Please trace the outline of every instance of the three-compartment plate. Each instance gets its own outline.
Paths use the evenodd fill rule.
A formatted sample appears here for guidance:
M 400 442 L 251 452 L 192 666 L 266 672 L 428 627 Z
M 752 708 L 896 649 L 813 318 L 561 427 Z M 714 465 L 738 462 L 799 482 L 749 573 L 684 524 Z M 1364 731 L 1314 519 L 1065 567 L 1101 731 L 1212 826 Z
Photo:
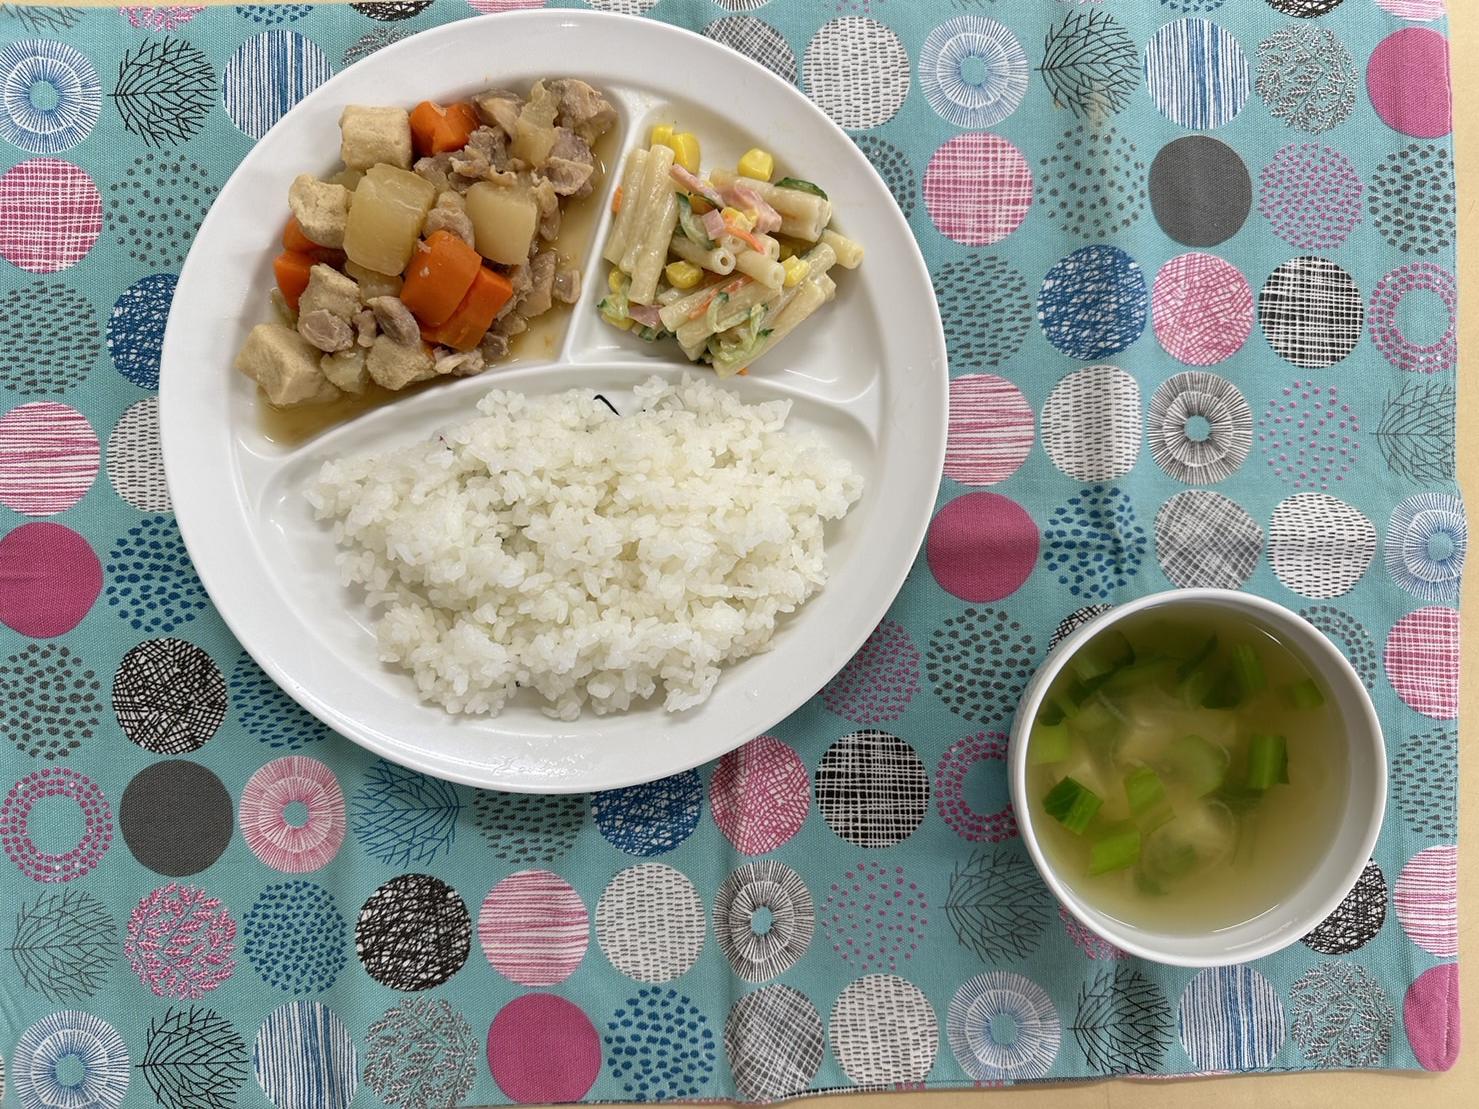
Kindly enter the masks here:
M 386 48 L 327 82 L 286 115 L 241 162 L 205 221 L 182 272 L 163 344 L 160 436 L 179 527 L 203 582 L 225 622 L 260 665 L 298 702 L 338 732 L 397 763 L 476 786 L 530 792 L 571 792 L 616 787 L 672 774 L 719 756 L 763 732 L 805 702 L 841 668 L 874 628 L 904 580 L 930 520 L 943 461 L 948 395 L 945 343 L 928 273 L 907 224 L 880 179 L 849 138 L 794 88 L 742 56 L 699 36 L 654 21 L 584 12 L 535 12 L 492 16 L 445 25 Z M 600 323 L 594 307 L 606 284 L 600 253 L 618 161 L 658 121 L 676 121 L 702 138 L 705 165 L 731 165 L 750 145 L 764 146 L 787 170 L 823 184 L 834 202 L 835 225 L 867 247 L 862 268 L 837 272 L 838 297 L 743 377 L 725 382 L 747 400 L 785 398 L 794 402 L 789 427 L 818 430 L 864 474 L 865 497 L 828 535 L 829 584 L 784 624 L 767 651 L 725 671 L 708 703 L 681 715 L 663 712 L 660 699 L 624 714 L 554 722 L 525 694 L 497 717 L 455 717 L 418 701 L 409 677 L 378 662 L 370 614 L 357 594 L 341 585 L 330 528 L 315 521 L 302 493 L 325 459 L 419 440 L 472 415 L 477 400 L 493 387 L 540 393 L 594 387 L 627 412 L 633 385 L 649 376 L 711 372 L 688 364 L 672 343 L 649 344 Z M 605 92 L 620 114 L 612 167 L 598 188 L 594 234 L 583 255 L 583 294 L 547 351 L 528 345 L 514 364 L 413 393 L 293 445 L 265 435 L 257 389 L 231 367 L 250 327 L 269 317 L 270 260 L 292 178 L 301 172 L 328 172 L 336 160 L 339 114 L 345 104 L 412 104 L 424 98 L 452 100 L 493 85 L 519 87 L 552 76 L 579 76 Z

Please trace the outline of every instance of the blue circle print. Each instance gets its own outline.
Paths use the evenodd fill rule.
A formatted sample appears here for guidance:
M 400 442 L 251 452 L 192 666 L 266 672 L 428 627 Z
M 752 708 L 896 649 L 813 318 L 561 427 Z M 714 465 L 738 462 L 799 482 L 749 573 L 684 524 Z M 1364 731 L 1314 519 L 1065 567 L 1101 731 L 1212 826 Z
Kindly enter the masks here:
M 235 7 L 236 14 L 250 22 L 263 25 L 274 25 L 295 22 L 312 11 L 311 5 L 295 4 L 279 4 L 277 5 L 239 5 Z
M 1117 589 L 1127 587 L 1135 580 L 1145 553 L 1147 537 L 1136 518 L 1130 497 L 1117 488 L 1098 485 L 1086 488 L 1055 509 L 1043 534 L 1046 565 L 1072 596 L 1100 600 L 1107 598 Z
M 292 993 L 316 992 L 330 988 L 347 961 L 347 927 L 331 893 L 310 881 L 291 881 L 267 886 L 243 919 L 244 953 L 262 979 L 271 986 Z
M 685 996 L 665 987 L 650 987 L 614 1010 L 604 1041 L 609 1069 L 628 1098 L 640 1102 L 692 1099 L 709 1091 L 717 1054 L 714 1034 L 705 1015 Z
M 168 633 L 193 620 L 209 606 L 208 598 L 188 556 L 173 516 L 159 515 L 144 518 L 114 541 L 105 574 L 107 601 L 132 628 L 149 634 Z
M 696 828 L 701 811 L 702 785 L 697 770 L 691 770 L 658 781 L 597 793 L 593 803 L 593 815 L 599 831 L 614 846 L 631 854 L 644 857 L 658 856 L 672 850 L 689 837 Z
M 252 139 L 260 138 L 296 103 L 332 76 L 332 66 L 320 48 L 301 34 L 282 28 L 261 33 L 242 44 L 226 66 L 222 81 L 222 99 L 227 114 L 239 129 Z
M 308 713 L 282 691 L 244 650 L 233 671 L 230 682 L 230 703 L 239 709 L 239 719 L 246 733 L 272 748 L 297 749 L 308 743 L 320 740 L 329 732 L 326 726 Z
M 162 340 L 177 281 L 176 274 L 162 273 L 144 277 L 134 283 L 116 301 L 109 317 L 106 333 L 107 348 L 119 373 L 130 382 L 143 389 L 158 389 Z
M 94 64 L 76 48 L 61 42 L 43 39 L 24 39 L 0 45 L 0 135 L 8 142 L 30 153 L 53 155 L 74 146 L 88 136 L 99 117 L 102 100 L 101 84 Z
M 1068 357 L 1082 361 L 1092 361 L 1122 352 L 1140 338 L 1146 326 L 1148 294 L 1144 275 L 1138 263 L 1127 252 L 1113 246 L 1097 245 L 1080 248 L 1057 263 L 1046 273 L 1036 306 L 1039 322 L 1048 340 Z
M 11 1077 L 19 1104 L 26 1109 L 56 1109 L 75 1106 L 79 1109 L 117 1109 L 127 1093 L 131 1066 L 126 1045 L 115 1028 L 100 1018 L 78 1010 L 64 1010 L 50 1014 L 25 1029 L 16 1044 L 11 1059 Z
M 1467 527 L 1462 502 L 1451 494 L 1428 492 L 1408 497 L 1398 504 L 1391 517 L 1386 540 L 1385 563 L 1393 579 L 1401 588 L 1428 603 L 1451 604 L 1457 602 L 1467 545 Z

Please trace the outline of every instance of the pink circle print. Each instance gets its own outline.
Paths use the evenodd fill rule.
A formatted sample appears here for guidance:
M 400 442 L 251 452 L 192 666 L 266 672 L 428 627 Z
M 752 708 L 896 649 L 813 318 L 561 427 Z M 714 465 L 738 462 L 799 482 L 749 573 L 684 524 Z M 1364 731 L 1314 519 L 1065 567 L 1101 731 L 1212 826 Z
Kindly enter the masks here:
M 1187 253 L 1171 259 L 1159 270 L 1152 291 L 1152 312 L 1154 331 L 1163 348 L 1180 362 L 1196 366 L 1209 366 L 1229 358 L 1241 348 L 1254 326 L 1254 305 L 1251 287 L 1237 268 L 1222 259 L 1207 253 Z
M 516 1103 L 567 1103 L 580 1101 L 597 1079 L 602 1059 L 599 1035 L 586 1014 L 574 1003 L 551 994 L 531 993 L 516 998 L 501 1009 L 490 1025 L 487 1041 L 487 1059 L 491 1075 L 503 1093 Z
M 1038 557 L 1040 538 L 1037 526 L 1025 509 L 1008 497 L 986 492 L 974 492 L 951 501 L 937 513 L 929 529 L 926 553 L 929 566 L 939 585 L 952 595 L 973 603 L 999 600 L 1015 592 L 1029 577 Z
M 557 875 L 547 870 L 526 870 L 512 874 L 497 883 L 486 897 L 479 914 L 478 933 L 485 954 L 493 968 L 510 980 L 525 986 L 549 986 L 565 980 L 576 970 L 588 949 L 589 918 L 585 905 L 573 887 Z
M 1402 19 L 1425 22 L 1440 19 L 1445 15 L 1446 9 L 1445 0 L 1377 0 L 1378 5 L 1387 12 Z
M 1451 845 L 1439 845 L 1421 851 L 1405 865 L 1395 885 L 1393 900 L 1397 916 L 1404 932 L 1415 945 L 1439 958 L 1452 958 L 1458 954 L 1457 888 L 1457 849 Z
M 97 186 L 85 171 L 63 160 L 39 157 L 19 163 L 0 176 L 0 255 L 21 269 L 40 274 L 57 272 L 79 262 L 94 245 L 102 229 L 102 200 Z
M 90 489 L 99 469 L 100 444 L 88 420 L 78 411 L 58 402 L 45 401 L 19 405 L 0 418 L 0 504 L 27 516 L 48 516 L 72 508 Z
M 1437 31 L 1425 28 L 1403 28 L 1386 37 L 1372 52 L 1367 71 L 1367 88 L 1373 107 L 1386 124 L 1400 133 L 1420 138 L 1437 138 L 1447 135 L 1452 128 L 1449 70 L 1449 52 L 1447 38 Z
M 1455 368 L 1458 354 L 1457 315 L 1458 304 L 1456 282 L 1452 274 L 1436 265 L 1420 262 L 1402 266 L 1387 274 L 1374 290 L 1368 319 L 1373 341 L 1378 349 L 1391 364 L 1403 370 L 1426 373 L 1443 373 Z M 1431 342 L 1420 342 L 1404 333 L 1399 317 L 1399 308 L 1404 298 L 1414 292 L 1430 293 L 1446 310 L 1446 328 Z
M 1120 960 L 1128 958 L 1127 953 L 1082 925 L 1064 906 L 1059 905 L 1059 915 L 1067 935 L 1077 948 L 1090 960 Z
M 805 822 L 811 804 L 811 780 L 806 766 L 794 749 L 772 736 L 763 735 L 720 758 L 710 786 L 710 802 L 715 823 L 735 848 L 745 855 L 759 855 L 773 851 L 793 838 Z
M 330 767 L 313 758 L 293 755 L 269 762 L 252 775 L 241 794 L 239 819 L 245 841 L 254 854 L 269 867 L 285 873 L 307 873 L 324 867 L 338 854 L 346 833 L 345 801 L 336 777 Z M 301 805 L 302 819 L 289 819 L 289 812 Z
M 111 843 L 113 828 L 111 808 L 101 790 L 91 779 L 68 768 L 49 767 L 24 777 L 10 789 L 0 809 L 0 842 L 9 858 L 25 875 L 38 882 L 65 883 L 81 877 L 97 866 Z M 28 822 L 36 804 L 50 798 L 61 798 L 72 801 L 81 811 L 84 829 L 78 843 L 67 850 L 59 852 L 43 851 L 32 838 Z
M 928 904 L 922 889 L 905 874 L 904 868 L 873 861 L 858 864 L 846 871 L 838 882 L 832 883 L 818 918 L 836 953 L 861 971 L 897 971 L 899 962 L 909 960 L 918 949 L 926 928 Z
M 1387 639 L 1384 655 L 1385 669 L 1393 687 L 1404 702 L 1415 711 L 1434 719 L 1453 719 L 1457 716 L 1459 679 L 1459 616 L 1455 609 L 1439 606 L 1430 606 L 1411 612 L 1396 622 Z
M 1404 999 L 1404 1026 L 1415 1057 L 1420 1066 L 1429 1071 L 1448 1071 L 1456 1061 L 1460 1040 L 1460 1023 L 1458 965 L 1453 962 L 1432 967 L 1422 973 L 1408 989 Z
M 205 9 L 201 6 L 159 7 L 137 6 L 120 7 L 120 12 L 127 20 L 131 27 L 152 32 L 166 32 L 175 30 L 186 24 Z
M 1005 775 L 1005 762 L 1007 755 L 1007 737 L 1001 733 L 983 732 L 957 741 L 945 753 L 937 769 L 935 787 L 936 804 L 941 817 L 964 839 L 971 842 L 997 842 L 1018 835 L 1017 821 L 1010 803 L 996 812 L 984 813 L 977 810 L 966 797 L 965 786 L 967 776 L 973 767 L 984 761 L 996 760 L 1002 762 L 1001 773 Z
M 1259 210 L 1268 219 L 1275 234 L 1298 249 L 1325 250 L 1342 245 L 1362 219 L 1364 185 L 1352 162 L 1345 154 L 1316 142 L 1286 145 L 1261 172 Z
M 930 217 L 943 234 L 962 245 L 979 246 L 997 243 L 1014 232 L 1023 222 L 1033 202 L 1033 171 L 1022 153 L 1008 140 L 990 133 L 968 133 L 955 136 L 937 149 L 928 164 L 924 179 L 924 198 Z
M 1024 462 L 1034 441 L 1035 423 L 1033 411 L 1018 386 L 992 373 L 960 376 L 950 382 L 948 434 L 944 474 L 963 485 L 978 486 L 995 484 L 1011 476 Z
M 860 649 L 846 665 L 821 691 L 822 702 L 836 715 L 860 724 L 877 724 L 897 719 L 907 708 L 918 689 L 920 654 L 906 630 L 895 621 L 884 619 L 873 631 Z
M 0 621 L 22 635 L 45 639 L 68 632 L 85 617 L 102 589 L 102 566 L 86 539 L 63 525 L 46 522 L 22 524 L 0 540 Z
M 236 923 L 222 903 L 196 887 L 171 883 L 145 896 L 132 913 L 126 931 L 124 952 L 134 973 L 156 996 L 195 1001 L 222 984 L 233 974 Z

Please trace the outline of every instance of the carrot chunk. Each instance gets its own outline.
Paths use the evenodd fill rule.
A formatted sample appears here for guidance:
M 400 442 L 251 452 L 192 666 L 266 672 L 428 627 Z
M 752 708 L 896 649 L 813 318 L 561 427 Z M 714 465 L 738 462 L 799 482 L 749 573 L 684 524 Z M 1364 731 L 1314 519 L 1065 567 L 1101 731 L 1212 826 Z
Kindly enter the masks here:
M 286 250 L 275 258 L 273 264 L 275 280 L 286 302 L 295 312 L 298 308 L 299 299 L 309 283 L 310 271 L 316 260 L 312 255 L 292 250 Z
M 490 327 L 496 315 L 512 296 L 512 285 L 507 277 L 486 267 L 480 267 L 466 294 L 451 316 L 439 326 L 422 328 L 422 337 L 428 342 L 439 343 L 458 351 L 468 351 L 477 346 Z
M 421 324 L 434 327 L 445 323 L 458 308 L 481 269 L 481 256 L 460 238 L 445 230 L 439 230 L 417 244 L 405 273 L 401 299 Z
M 469 135 L 481 124 L 471 104 L 460 102 L 444 107 L 428 99 L 417 105 L 410 114 L 413 143 L 418 157 L 459 150 L 466 145 Z

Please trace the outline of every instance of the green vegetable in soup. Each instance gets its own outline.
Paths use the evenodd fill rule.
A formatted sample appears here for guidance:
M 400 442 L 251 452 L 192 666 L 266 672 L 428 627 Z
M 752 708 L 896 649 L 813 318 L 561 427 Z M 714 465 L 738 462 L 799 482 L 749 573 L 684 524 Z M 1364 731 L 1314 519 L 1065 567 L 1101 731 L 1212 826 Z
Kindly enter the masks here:
M 1060 762 L 1068 758 L 1071 752 L 1071 737 L 1067 725 L 1062 723 L 1052 724 L 1043 724 L 1040 719 L 1032 730 L 1029 740 L 1028 759 L 1031 764 L 1038 765 Z
M 1230 759 L 1226 749 L 1197 735 L 1186 735 L 1172 742 L 1167 753 L 1168 766 L 1172 774 L 1187 787 L 1194 797 L 1201 797 L 1216 790 L 1225 779 Z
M 1248 766 L 1247 783 L 1250 788 L 1257 790 L 1265 790 L 1276 784 L 1288 784 L 1289 780 L 1287 768 L 1287 746 L 1285 737 L 1280 735 L 1257 734 L 1251 737 L 1248 748 Z
M 1287 686 L 1286 693 L 1289 701 L 1294 707 L 1305 710 L 1311 710 L 1321 708 L 1325 703 L 1325 698 L 1318 685 L 1311 678 L 1306 678 Z
M 1141 766 L 1133 770 L 1124 777 L 1124 788 L 1131 813 L 1137 816 L 1154 808 L 1166 799 L 1166 791 L 1164 783 L 1158 774 L 1149 766 Z
M 1131 867 L 1139 860 L 1141 849 L 1141 834 L 1139 829 L 1129 823 L 1110 827 L 1091 843 L 1088 873 L 1093 876 Z
M 1071 777 L 1064 777 L 1043 799 L 1044 810 L 1074 834 L 1081 834 L 1086 830 L 1102 805 L 1102 799 L 1090 789 Z

